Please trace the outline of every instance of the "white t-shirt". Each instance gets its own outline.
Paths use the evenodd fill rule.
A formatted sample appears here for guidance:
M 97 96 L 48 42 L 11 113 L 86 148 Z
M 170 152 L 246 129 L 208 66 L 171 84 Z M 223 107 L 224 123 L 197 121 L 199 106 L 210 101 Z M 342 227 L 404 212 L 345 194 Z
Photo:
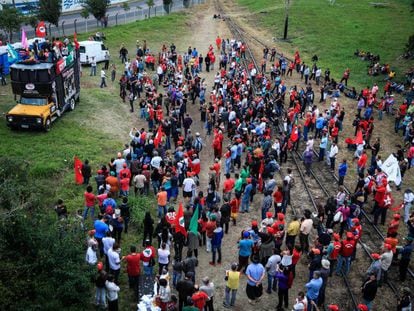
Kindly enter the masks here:
M 313 226 L 313 222 L 312 219 L 305 219 L 301 224 L 300 230 L 303 234 L 308 235 L 309 235 Z
M 95 265 L 96 264 L 98 260 L 97 259 L 96 251 L 93 250 L 92 247 L 89 246 L 87 250 L 86 257 L 85 259 L 87 263 L 91 265 Z
M 162 248 L 158 249 L 158 262 L 161 264 L 167 264 L 169 263 L 168 256 L 170 255 L 170 251 L 166 249 L 160 249 Z
M 184 179 L 183 184 L 183 191 L 187 192 L 191 192 L 193 189 L 194 186 L 195 188 L 195 184 L 194 179 L 186 177 L 188 178 Z
M 120 264 L 121 264 L 120 256 L 119 256 L 118 252 L 114 251 L 113 248 L 110 248 L 108 252 L 108 256 L 110 269 L 115 270 L 119 270 L 121 266 Z
M 115 242 L 115 239 L 111 237 L 104 237 L 102 240 L 102 241 L 104 248 L 104 252 L 107 256 L 108 254 L 110 247 L 111 249 Z
M 335 144 L 335 146 L 332 145 L 330 150 L 329 157 L 331 158 L 335 158 L 338 153 L 338 148 Z
M 160 156 L 156 156 L 152 158 L 151 162 L 151 166 L 158 169 L 160 168 L 160 166 L 162 159 Z

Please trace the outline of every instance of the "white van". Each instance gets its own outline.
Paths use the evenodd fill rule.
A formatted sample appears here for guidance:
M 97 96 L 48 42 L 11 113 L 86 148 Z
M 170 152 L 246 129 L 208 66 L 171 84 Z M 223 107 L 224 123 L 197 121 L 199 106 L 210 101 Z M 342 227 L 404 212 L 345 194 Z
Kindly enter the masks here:
M 105 56 L 107 53 L 109 57 L 109 51 L 102 42 L 96 41 L 81 41 L 79 42 L 80 60 L 81 64 L 90 64 L 93 56 L 94 57 L 96 62 L 101 62 L 105 60 Z

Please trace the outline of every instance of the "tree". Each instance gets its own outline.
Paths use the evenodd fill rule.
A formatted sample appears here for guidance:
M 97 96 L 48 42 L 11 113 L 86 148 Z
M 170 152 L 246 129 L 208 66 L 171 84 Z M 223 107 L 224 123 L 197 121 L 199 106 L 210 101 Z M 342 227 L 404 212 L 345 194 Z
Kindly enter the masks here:
M 61 15 L 62 4 L 62 0 L 40 0 L 39 3 L 39 7 L 38 16 L 39 20 L 47 21 L 48 22 L 58 27 L 60 15 Z
M 148 18 L 150 18 L 150 14 L 151 14 L 150 12 L 152 8 L 152 6 L 153 8 L 155 4 L 154 0 L 147 0 L 146 3 L 148 7 Z
M 169 14 L 171 12 L 171 8 L 173 3 L 173 0 L 163 0 L 163 6 L 166 13 Z
M 30 164 L 25 160 L 14 158 L 0 157 L 0 256 L 1 260 L 0 271 L 1 276 L 0 281 L 0 303 L 4 308 L 12 310 L 83 310 L 85 305 L 89 304 L 89 296 L 84 294 L 90 292 L 90 279 L 94 269 L 84 264 L 84 252 L 83 248 L 84 234 L 79 222 L 70 217 L 66 220 L 57 221 L 55 213 L 48 206 L 53 191 L 39 180 L 30 175 Z
M 99 21 L 100 21 L 105 18 L 109 3 L 108 0 L 85 0 L 83 3 L 83 7 Z
M 19 30 L 22 22 L 23 22 L 23 17 L 21 13 L 16 8 L 5 5 L 3 5 L 3 8 L 0 20 L 0 29 L 3 29 L 9 36 L 9 41 L 12 41 L 13 32 Z
M 121 6 L 125 12 L 129 11 L 130 10 L 130 6 L 129 6 L 128 2 L 123 2 Z

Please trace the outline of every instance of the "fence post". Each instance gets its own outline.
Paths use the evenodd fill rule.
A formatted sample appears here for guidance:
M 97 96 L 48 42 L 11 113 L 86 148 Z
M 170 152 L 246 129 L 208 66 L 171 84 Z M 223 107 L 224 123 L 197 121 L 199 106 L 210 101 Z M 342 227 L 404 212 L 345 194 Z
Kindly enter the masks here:
M 53 36 L 51 30 L 51 25 L 50 22 L 48 27 L 50 36 Z
M 64 27 L 65 21 L 63 21 L 61 26 L 63 33 L 64 37 L 65 35 L 65 28 Z
M 86 18 L 85 23 L 85 31 L 87 34 L 88 30 L 88 21 Z
M 118 14 L 117 12 L 115 16 L 116 22 L 116 26 L 118 26 Z
M 77 33 L 77 19 L 74 20 L 74 25 L 75 33 Z

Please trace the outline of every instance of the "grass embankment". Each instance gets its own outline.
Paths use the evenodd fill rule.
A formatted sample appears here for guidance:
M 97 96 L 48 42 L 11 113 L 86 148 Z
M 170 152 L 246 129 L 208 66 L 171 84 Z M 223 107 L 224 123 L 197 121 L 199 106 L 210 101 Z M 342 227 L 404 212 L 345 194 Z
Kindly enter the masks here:
M 344 70 L 348 66 L 351 70 L 350 84 L 360 88 L 377 82 L 381 83 L 386 76 L 370 77 L 367 73 L 368 61 L 364 61 L 353 55 L 356 49 L 367 51 L 381 56 L 380 64 L 389 63 L 397 72 L 396 80 L 404 80 L 404 74 L 408 68 L 414 66 L 414 61 L 399 59 L 413 30 L 414 17 L 411 11 L 411 1 L 407 0 L 399 1 L 394 0 L 386 1 L 385 7 L 374 7 L 369 0 L 354 1 L 350 0 L 337 1 L 331 6 L 327 0 L 295 0 L 290 1 L 288 38 L 290 42 L 278 41 L 274 44 L 282 50 L 292 55 L 297 48 L 305 62 L 310 63 L 312 56 L 316 54 L 323 69 L 330 68 L 333 77 L 341 78 Z M 259 23 L 261 27 L 268 29 L 272 36 L 278 39 L 283 38 L 285 15 L 285 1 L 263 0 L 259 1 L 251 0 L 236 0 L 239 4 L 246 7 L 253 14 L 248 18 Z
M 113 84 L 107 79 L 108 88 L 99 89 L 101 64 L 98 64 L 97 77 L 89 77 L 89 67 L 83 67 L 83 76 L 81 80 L 81 99 L 74 112 L 65 113 L 62 118 L 53 123 L 50 133 L 31 131 L 11 131 L 6 125 L 4 117 L 0 124 L 0 157 L 5 157 L 28 160 L 30 164 L 30 176 L 46 185 L 47 192 L 41 194 L 44 198 L 45 207 L 51 206 L 58 198 L 64 199 L 69 211 L 73 213 L 83 206 L 83 195 L 84 187 L 75 185 L 73 173 L 73 156 L 77 155 L 81 160 L 88 159 L 94 171 L 103 164 L 107 163 L 129 140 L 128 131 L 133 126 L 138 126 L 136 119 L 129 111 L 129 105 L 122 103 L 118 95 L 119 89 L 117 81 L 123 68 L 118 57 L 120 45 L 124 43 L 130 53 L 131 58 L 135 58 L 136 40 L 146 40 L 149 47 L 158 53 L 162 44 L 170 44 L 174 40 L 178 41 L 185 29 L 186 13 L 178 13 L 163 17 L 157 17 L 146 20 L 111 28 L 104 29 L 106 37 L 105 44 L 109 47 L 112 58 L 117 67 L 117 78 Z M 123 236 L 122 254 L 128 254 L 129 244 L 137 244 L 140 238 L 140 227 L 145 210 L 153 210 L 152 197 L 132 199 L 133 209 L 131 223 L 132 229 L 127 236 Z M 10 85 L 0 88 L 0 111 L 4 116 L 15 104 Z M 133 305 L 127 285 L 126 276 L 122 273 L 121 283 L 120 306 L 121 310 L 133 309 Z M 91 34 L 79 35 L 78 40 L 86 40 Z M 95 186 L 93 178 L 90 183 Z M 89 220 L 86 226 L 91 227 Z M 107 76 L 111 77 L 108 71 Z

